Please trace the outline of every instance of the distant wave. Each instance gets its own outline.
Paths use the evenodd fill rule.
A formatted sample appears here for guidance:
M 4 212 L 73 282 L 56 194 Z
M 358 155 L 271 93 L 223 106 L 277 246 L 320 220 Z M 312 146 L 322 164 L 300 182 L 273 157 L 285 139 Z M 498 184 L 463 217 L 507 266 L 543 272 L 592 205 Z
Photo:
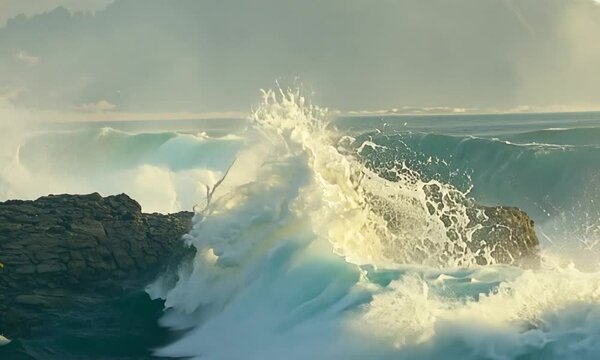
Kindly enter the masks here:
M 203 133 L 195 134 L 184 134 L 173 132 L 141 133 L 130 133 L 108 128 L 90 128 L 81 130 L 33 133 L 26 137 L 15 150 L 13 159 L 0 170 L 0 198 L 34 198 L 51 193 L 88 193 L 97 191 L 105 195 L 126 192 L 140 202 L 145 211 L 172 212 L 182 210 L 191 210 L 194 205 L 204 200 L 206 186 L 216 182 L 221 173 L 233 159 L 243 143 L 242 139 L 233 135 L 216 138 L 210 137 Z
M 148 295 L 166 300 L 161 325 L 177 331 L 178 338 L 156 351 L 156 355 L 210 360 L 279 359 L 297 360 L 430 359 L 595 359 L 599 357 L 600 281 L 600 142 L 597 128 L 549 129 L 514 133 L 496 117 L 490 137 L 390 130 L 367 132 L 369 124 L 346 133 L 333 126 L 325 110 L 308 104 L 298 93 L 266 92 L 245 133 L 213 137 L 203 133 L 124 131 L 107 128 L 86 128 L 81 130 L 33 132 L 19 141 L 0 168 L 0 198 L 30 198 L 57 192 L 108 194 L 126 192 L 141 203 L 144 211 L 172 212 L 197 206 L 193 229 L 182 240 L 197 251 L 194 258 L 184 260 L 174 273 L 167 273 L 147 288 Z M 472 197 L 484 204 L 519 205 L 534 217 L 542 243 L 542 268 L 531 270 L 495 264 L 491 257 L 485 267 L 475 264 L 466 209 Z M 222 180 L 209 200 L 205 190 Z M 486 122 L 470 118 L 485 130 Z M 461 123 L 460 134 L 472 125 Z M 391 226 L 390 215 L 399 221 Z
M 580 128 L 550 128 L 548 129 L 506 136 L 506 139 L 515 142 L 537 143 L 546 144 L 559 145 L 586 146 L 600 147 L 600 127 L 584 127 Z
M 547 214 L 554 214 L 577 207 L 581 199 L 591 204 L 596 200 L 600 205 L 600 196 L 595 187 L 600 178 L 600 129 L 573 129 L 562 131 L 546 130 L 509 136 L 502 139 L 496 139 L 467 136 L 452 136 L 430 133 L 401 133 L 395 134 L 369 133 L 359 136 L 357 144 L 366 138 L 381 146 L 375 150 L 368 149 L 362 153 L 371 167 L 382 168 L 393 166 L 398 162 L 403 162 L 422 175 L 424 179 L 434 179 L 451 183 L 464 190 L 471 189 L 470 194 L 483 203 L 515 205 L 525 209 L 538 219 L 547 219 Z M 578 141 L 551 141 L 551 134 L 565 134 Z M 598 144 L 591 144 L 589 140 L 595 140 Z M 548 141 L 548 143 L 538 143 L 532 141 Z M 590 132 L 598 137 L 588 136 Z

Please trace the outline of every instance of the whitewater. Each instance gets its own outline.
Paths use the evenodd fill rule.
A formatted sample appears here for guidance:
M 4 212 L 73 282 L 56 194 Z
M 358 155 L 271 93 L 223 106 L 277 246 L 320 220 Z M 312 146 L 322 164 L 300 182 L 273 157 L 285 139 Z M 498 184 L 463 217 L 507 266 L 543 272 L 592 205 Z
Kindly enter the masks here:
M 178 334 L 177 339 L 155 350 L 156 356 L 214 360 L 245 359 L 596 359 L 600 357 L 600 200 L 600 117 L 596 114 L 560 115 L 546 114 L 445 117 L 364 117 L 336 118 L 326 110 L 310 104 L 299 91 L 266 91 L 247 121 L 232 121 L 230 128 L 187 130 L 137 128 L 95 127 L 36 130 L 14 138 L 0 163 L 0 198 L 32 198 L 49 193 L 70 192 L 127 193 L 139 201 L 145 211 L 169 212 L 196 209 L 193 229 L 183 240 L 196 254 L 148 286 L 146 291 L 153 298 L 165 300 L 160 324 Z M 541 243 L 541 266 L 532 268 L 496 264 L 485 244 L 473 252 L 471 235 L 477 229 L 470 224 L 466 212 L 473 203 L 520 206 L 534 218 Z M 486 265 L 478 265 L 477 256 L 486 258 Z

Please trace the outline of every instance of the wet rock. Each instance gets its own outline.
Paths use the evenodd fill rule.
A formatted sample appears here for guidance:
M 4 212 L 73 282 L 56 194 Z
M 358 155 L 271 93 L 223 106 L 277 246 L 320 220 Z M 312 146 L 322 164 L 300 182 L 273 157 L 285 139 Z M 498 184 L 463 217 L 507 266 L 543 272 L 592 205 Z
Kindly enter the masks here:
M 36 266 L 34 265 L 23 265 L 25 266 L 20 266 L 15 268 L 14 272 L 17 274 L 34 274 L 36 271 Z
M 0 204 L 0 294 L 2 298 L 0 309 L 0 331 L 12 337 L 27 333 L 40 311 L 49 311 L 65 304 L 78 294 L 91 291 L 99 292 L 114 291 L 125 284 L 132 286 L 143 286 L 165 268 L 172 255 L 186 252 L 180 237 L 191 229 L 192 212 L 186 212 L 167 215 L 142 213 L 140 205 L 125 194 L 103 198 L 96 193 L 88 195 L 62 195 L 42 197 L 34 201 L 8 201 Z
M 44 263 L 36 266 L 36 272 L 39 274 L 54 273 L 58 273 L 63 272 L 67 270 L 67 266 L 65 264 L 58 262 L 53 262 L 49 263 Z
M 15 297 L 15 303 L 22 305 L 31 306 L 40 306 L 49 308 L 56 304 L 57 300 L 55 298 L 42 296 L 43 295 L 19 295 Z
M 539 241 L 536 234 L 533 220 L 523 211 L 518 208 L 501 206 L 491 207 L 478 206 L 469 213 L 471 226 L 477 229 L 472 235 L 471 247 L 474 252 L 483 250 L 490 251 L 489 255 L 497 263 L 532 267 L 539 264 Z M 490 261 L 482 253 L 478 258 L 478 263 L 485 264 Z
M 456 198 L 456 203 L 461 207 L 453 215 L 452 210 L 438 216 L 445 226 L 447 238 L 456 243 L 460 238 L 461 244 L 452 249 L 447 257 L 453 259 L 458 255 L 467 254 L 467 262 L 462 264 L 468 265 L 475 263 L 479 265 L 502 264 L 526 267 L 535 267 L 539 265 L 539 241 L 536 234 L 533 220 L 523 211 L 516 207 L 496 206 L 481 206 L 468 199 Z M 370 194 L 368 199 L 372 210 L 384 219 L 388 228 L 394 233 L 398 228 L 403 230 L 407 228 L 404 214 L 397 212 L 387 199 Z M 434 200 L 427 204 L 430 215 L 435 214 L 437 210 L 433 204 L 443 205 L 442 193 L 429 189 L 428 195 Z M 424 258 L 428 256 L 427 252 L 430 248 L 424 245 L 424 250 L 416 253 Z M 460 221 L 459 226 L 454 226 Z M 401 258 L 393 260 L 405 260 Z

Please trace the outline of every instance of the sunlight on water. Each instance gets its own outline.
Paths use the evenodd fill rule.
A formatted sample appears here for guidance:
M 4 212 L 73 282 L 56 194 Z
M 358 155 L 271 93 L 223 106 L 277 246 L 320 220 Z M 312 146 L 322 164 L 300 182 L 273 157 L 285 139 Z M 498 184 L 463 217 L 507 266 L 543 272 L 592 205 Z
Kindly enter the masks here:
M 307 104 L 298 92 L 267 92 L 252 117 L 253 125 L 240 158 L 253 161 L 235 161 L 225 182 L 205 209 L 196 215 L 194 228 L 185 240 L 198 251 L 193 262 L 181 265 L 177 279 L 167 276 L 147 288 L 152 296 L 166 298 L 165 326 L 191 329 L 183 338 L 158 351 L 158 355 L 221 359 L 255 359 L 276 358 L 299 359 L 402 359 L 427 358 L 502 359 L 529 356 L 560 359 L 593 358 L 598 355 L 600 272 L 581 272 L 566 258 L 542 252 L 542 266 L 534 271 L 499 265 L 475 266 L 474 255 L 466 244 L 470 241 L 466 210 L 471 200 L 453 186 L 434 180 L 423 181 L 419 174 L 401 165 L 393 180 L 385 180 L 361 162 L 361 152 L 375 144 L 364 142 L 355 153 L 342 145 L 355 139 L 341 139 L 328 123 L 325 111 Z

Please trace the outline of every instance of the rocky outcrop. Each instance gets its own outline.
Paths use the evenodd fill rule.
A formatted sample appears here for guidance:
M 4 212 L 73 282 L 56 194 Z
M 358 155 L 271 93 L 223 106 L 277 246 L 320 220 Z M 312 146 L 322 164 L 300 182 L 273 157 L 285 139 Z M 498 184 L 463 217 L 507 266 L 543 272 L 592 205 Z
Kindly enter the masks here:
M 169 215 L 153 214 L 143 214 L 139 204 L 124 194 L 104 198 L 97 193 L 89 195 L 62 195 L 42 197 L 34 201 L 8 201 L 0 204 L 0 329 L 8 335 L 21 332 L 40 309 L 57 307 L 69 301 L 75 291 L 112 291 L 127 284 L 141 285 L 150 280 L 162 270 L 173 255 L 185 252 L 180 238 L 191 229 L 192 212 L 183 212 Z
M 491 258 L 495 263 L 517 265 L 529 267 L 536 266 L 539 262 L 538 252 L 539 248 L 539 241 L 535 232 L 533 220 L 523 211 L 515 207 L 506 207 L 502 206 L 492 207 L 477 206 L 469 212 L 470 222 L 469 227 L 476 229 L 472 235 L 470 245 L 472 251 L 480 254 L 477 259 L 479 264 L 487 264 Z M 487 256 L 484 251 L 490 251 Z
M 33 201 L 8 201 L 0 204 L 0 332 L 12 337 L 25 334 L 38 320 L 46 318 L 38 314 L 55 312 L 77 301 L 93 305 L 93 294 L 108 294 L 120 291 L 125 286 L 140 288 L 150 281 L 170 263 L 179 263 L 177 257 L 186 255 L 190 250 L 182 246 L 181 236 L 189 231 L 193 214 L 188 212 L 167 215 L 142 213 L 140 205 L 125 194 L 103 198 L 97 193 L 89 195 L 62 195 L 43 197 Z M 485 265 L 490 257 L 497 263 L 527 265 L 536 264 L 538 243 L 532 220 L 522 211 L 513 207 L 484 207 L 474 205 L 469 212 L 470 223 L 467 228 L 474 229 L 469 245 L 474 253 L 478 254 L 477 262 Z
M 429 214 L 434 215 L 444 224 L 447 237 L 453 245 L 460 241 L 465 247 L 457 246 L 451 249 L 443 248 L 449 252 L 442 260 L 453 259 L 459 254 L 468 254 L 466 264 L 476 263 L 480 265 L 500 264 L 515 265 L 525 267 L 535 267 L 539 265 L 539 241 L 536 234 L 533 220 L 523 211 L 516 207 L 494 206 L 482 206 L 475 203 L 470 199 L 459 197 L 447 199 L 447 203 L 442 199 L 443 195 L 438 189 L 429 188 L 427 194 L 431 197 L 431 201 L 427 203 Z M 386 225 L 393 233 L 398 229 L 404 229 L 408 226 L 403 214 L 397 212 L 390 204 L 390 199 L 369 195 L 368 199 L 372 210 L 381 216 L 386 221 Z M 427 258 L 429 250 L 426 246 L 417 250 L 417 254 Z M 442 212 L 438 211 L 446 206 L 450 208 Z

